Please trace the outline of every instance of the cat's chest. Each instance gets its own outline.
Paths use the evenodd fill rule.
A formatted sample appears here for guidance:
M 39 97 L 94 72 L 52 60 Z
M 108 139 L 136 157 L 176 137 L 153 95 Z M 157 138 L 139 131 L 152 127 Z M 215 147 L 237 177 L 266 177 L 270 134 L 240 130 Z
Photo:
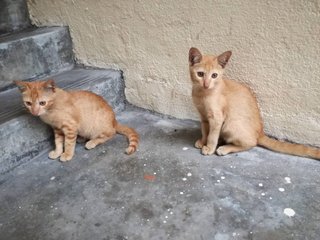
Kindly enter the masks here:
M 40 119 L 47 124 L 48 124 L 53 127 L 59 128 L 60 123 L 61 121 L 55 116 L 50 115 L 52 114 L 45 114 L 41 116 L 40 115 Z
M 63 124 L 69 119 L 70 119 L 70 115 L 65 113 L 62 113 L 57 111 L 53 111 L 51 112 L 40 116 L 40 119 L 44 122 L 55 128 L 56 128 L 60 129 Z
M 208 96 L 204 97 L 193 97 L 193 100 L 194 104 L 199 112 L 203 117 L 207 117 L 212 115 L 215 113 L 219 112 L 223 112 L 224 105 L 223 102 L 224 102 L 222 98 L 218 96 Z

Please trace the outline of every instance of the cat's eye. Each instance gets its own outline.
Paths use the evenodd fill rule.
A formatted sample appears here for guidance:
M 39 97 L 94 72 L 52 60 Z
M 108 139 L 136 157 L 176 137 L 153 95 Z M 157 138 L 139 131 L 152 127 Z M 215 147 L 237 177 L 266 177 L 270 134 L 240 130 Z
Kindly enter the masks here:
M 28 106 L 31 106 L 33 104 L 31 102 L 27 101 L 24 103 Z
M 197 72 L 197 76 L 199 77 L 203 77 L 204 76 L 204 72 Z
M 213 73 L 211 76 L 213 78 L 215 78 L 219 75 L 217 73 Z
M 46 104 L 46 102 L 45 101 L 41 101 L 38 103 L 42 106 L 45 106 Z

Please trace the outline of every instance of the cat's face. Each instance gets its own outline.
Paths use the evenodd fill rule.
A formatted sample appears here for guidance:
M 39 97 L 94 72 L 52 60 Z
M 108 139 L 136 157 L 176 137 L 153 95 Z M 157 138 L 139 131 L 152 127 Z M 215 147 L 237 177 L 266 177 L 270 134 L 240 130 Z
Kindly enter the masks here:
M 13 82 L 18 86 L 20 91 L 21 91 L 23 100 L 25 107 L 29 110 L 31 114 L 35 116 L 39 116 L 45 114 L 50 106 L 53 104 L 53 99 L 55 91 L 55 87 L 54 82 L 53 80 L 50 80 L 46 81 L 29 82 L 17 81 Z
M 189 51 L 189 65 L 190 73 L 193 84 L 203 88 L 204 89 L 211 89 L 215 87 L 215 86 L 222 77 L 224 72 L 224 69 L 232 53 L 229 51 L 223 53 L 217 57 L 209 55 L 202 55 L 197 48 L 191 48 Z

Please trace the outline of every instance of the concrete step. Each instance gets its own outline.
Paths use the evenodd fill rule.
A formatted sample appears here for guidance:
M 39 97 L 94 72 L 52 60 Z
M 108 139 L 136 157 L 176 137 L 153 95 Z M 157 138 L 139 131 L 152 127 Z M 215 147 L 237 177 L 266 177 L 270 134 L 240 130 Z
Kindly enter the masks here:
M 25 0 L 1 0 L 0 3 L 0 34 L 4 34 L 20 30 L 27 28 L 31 26 L 27 5 Z
M 74 64 L 74 58 L 72 48 L 72 44 L 69 32 L 68 27 L 47 27 L 43 28 L 31 28 L 5 36 L 0 37 L 0 90 L 4 90 L 12 87 L 12 80 L 27 80 L 39 78 L 47 75 L 56 73 L 71 69 Z
M 0 173 L 5 172 L 34 157 L 53 143 L 52 138 L 52 132 L 51 128 L 44 124 L 37 118 L 28 113 L 23 106 L 18 88 L 14 88 L 0 93 L 0 147 Z M 54 79 L 59 87 L 66 89 L 80 89 L 92 91 L 102 96 L 106 99 L 116 112 L 121 112 L 124 108 L 125 101 L 124 88 L 124 83 L 121 71 L 77 68 L 72 70 L 48 77 Z

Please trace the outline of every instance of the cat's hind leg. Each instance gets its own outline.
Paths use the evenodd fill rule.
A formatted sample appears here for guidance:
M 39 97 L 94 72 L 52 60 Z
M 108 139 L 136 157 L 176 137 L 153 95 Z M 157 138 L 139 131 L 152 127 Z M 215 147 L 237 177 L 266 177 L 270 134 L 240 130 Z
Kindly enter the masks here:
M 226 155 L 230 153 L 233 153 L 245 151 L 250 149 L 255 146 L 237 146 L 232 144 L 229 144 L 225 145 L 218 147 L 216 151 L 217 155 L 222 156 Z
M 216 154 L 220 156 L 222 156 L 226 155 L 230 153 L 234 153 L 239 152 L 246 151 L 256 146 L 257 146 L 257 139 L 258 137 L 256 133 L 251 127 L 252 126 L 241 125 L 237 122 L 230 122 L 230 121 L 226 124 L 225 124 L 223 129 L 221 133 L 221 138 L 225 143 L 216 149 Z
M 216 151 L 217 155 L 223 156 L 229 154 L 229 153 L 233 153 L 245 151 L 250 149 L 256 146 L 257 145 L 257 141 L 254 137 L 250 137 L 248 136 L 245 141 L 243 140 L 235 140 L 231 142 L 233 143 L 229 143 L 225 145 L 218 147 Z
M 115 132 L 111 133 L 110 132 L 106 132 L 101 134 L 97 137 L 88 141 L 85 145 L 85 148 L 89 150 L 90 149 L 92 149 L 96 147 L 96 146 L 105 142 L 112 138 L 115 134 Z

